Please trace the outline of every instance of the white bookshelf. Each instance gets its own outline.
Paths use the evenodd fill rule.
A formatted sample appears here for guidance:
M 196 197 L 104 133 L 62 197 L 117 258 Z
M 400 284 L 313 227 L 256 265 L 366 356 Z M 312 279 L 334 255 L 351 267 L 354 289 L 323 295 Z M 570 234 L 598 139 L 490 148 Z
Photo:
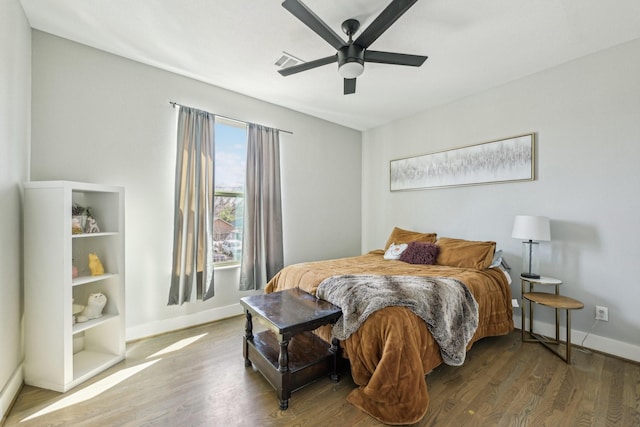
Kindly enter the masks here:
M 40 181 L 24 183 L 24 255 L 25 301 L 24 325 L 25 331 L 25 383 L 31 385 L 61 392 L 65 392 L 125 358 L 125 317 L 124 208 L 124 188 L 67 181 Z M 100 318 L 73 324 L 72 303 L 86 305 L 88 295 L 99 291 L 107 296 L 107 303 Z M 72 234 L 72 203 L 91 208 L 101 230 L 97 233 Z M 92 277 L 88 265 L 88 255 L 91 251 L 97 254 L 105 269 L 105 274 Z M 78 277 L 71 277 L 74 263 L 78 269 Z

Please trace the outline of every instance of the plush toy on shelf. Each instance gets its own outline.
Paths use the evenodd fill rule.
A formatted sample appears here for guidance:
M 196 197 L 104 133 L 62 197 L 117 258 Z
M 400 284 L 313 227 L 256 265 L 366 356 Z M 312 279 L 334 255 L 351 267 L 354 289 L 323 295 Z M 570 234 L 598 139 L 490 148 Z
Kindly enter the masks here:
M 72 315 L 73 317 L 72 324 L 75 324 L 77 320 L 77 315 L 81 313 L 84 309 L 85 307 L 84 305 L 76 304 L 74 299 L 72 297 Z
M 94 253 L 90 253 L 88 254 L 89 264 L 89 268 L 92 276 L 96 276 L 105 274 L 104 268 L 100 260 L 96 254 Z
M 102 312 L 106 304 L 107 300 L 106 296 L 104 294 L 97 292 L 99 293 L 92 293 L 89 295 L 87 304 L 83 311 L 77 316 L 77 322 L 80 323 L 86 322 L 93 319 L 99 318 L 102 316 Z

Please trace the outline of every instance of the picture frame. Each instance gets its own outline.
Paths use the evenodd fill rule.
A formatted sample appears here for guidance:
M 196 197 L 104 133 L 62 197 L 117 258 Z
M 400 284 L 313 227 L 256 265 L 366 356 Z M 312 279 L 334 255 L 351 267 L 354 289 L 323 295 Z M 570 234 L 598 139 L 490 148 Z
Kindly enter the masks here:
M 535 180 L 535 133 L 529 133 L 473 145 L 390 161 L 390 191 L 400 191 L 452 187 Z

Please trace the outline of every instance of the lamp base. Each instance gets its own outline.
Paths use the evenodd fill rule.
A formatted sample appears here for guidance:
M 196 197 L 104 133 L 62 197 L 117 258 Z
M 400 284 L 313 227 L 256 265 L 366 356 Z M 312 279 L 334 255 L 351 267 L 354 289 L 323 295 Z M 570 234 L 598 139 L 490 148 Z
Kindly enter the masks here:
M 538 242 L 533 242 L 532 240 L 523 242 L 523 261 L 522 276 L 527 278 L 534 279 L 538 279 L 541 277 L 539 273 L 539 265 L 537 253 L 538 253 L 539 246 Z

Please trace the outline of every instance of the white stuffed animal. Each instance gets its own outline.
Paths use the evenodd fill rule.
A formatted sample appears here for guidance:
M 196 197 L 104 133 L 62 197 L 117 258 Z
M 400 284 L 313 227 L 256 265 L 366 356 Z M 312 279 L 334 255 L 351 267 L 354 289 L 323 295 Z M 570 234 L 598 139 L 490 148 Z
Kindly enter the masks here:
M 86 322 L 86 321 L 98 318 L 102 316 L 102 311 L 106 304 L 107 300 L 106 296 L 101 293 L 93 293 L 89 295 L 87 304 L 83 311 L 77 317 L 77 322 L 80 323 Z

